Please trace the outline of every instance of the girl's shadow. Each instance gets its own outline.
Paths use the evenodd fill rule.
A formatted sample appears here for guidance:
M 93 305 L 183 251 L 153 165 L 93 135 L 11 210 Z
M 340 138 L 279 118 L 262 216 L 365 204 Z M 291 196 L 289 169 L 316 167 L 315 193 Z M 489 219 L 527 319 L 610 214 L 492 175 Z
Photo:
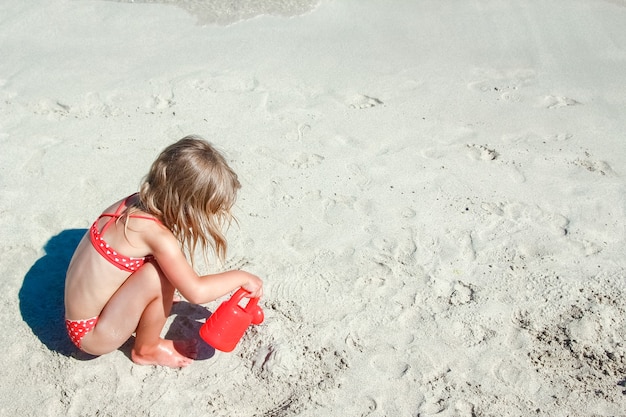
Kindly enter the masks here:
M 199 336 L 199 331 L 205 320 L 210 314 L 206 308 L 200 305 L 191 304 L 185 301 L 176 302 L 172 307 L 171 314 L 176 314 L 176 316 L 172 321 L 166 334 L 164 339 L 175 340 L 196 340 L 198 349 L 195 360 L 206 360 L 212 358 L 215 354 L 215 349 L 203 341 Z M 132 360 L 131 352 L 135 341 L 134 335 L 119 348 L 128 358 Z
M 174 304 L 171 310 L 171 314 L 176 316 L 172 321 L 166 334 L 164 339 L 175 340 L 196 340 L 198 349 L 195 360 L 206 360 L 212 358 L 215 354 L 215 349 L 203 341 L 199 336 L 199 331 L 205 320 L 210 314 L 206 308 L 200 305 L 191 304 L 185 301 L 181 301 Z M 119 348 L 128 358 L 132 360 L 131 352 L 135 341 L 134 335 Z
M 215 349 L 202 340 L 199 336 L 199 331 L 205 320 L 210 314 L 206 308 L 200 305 L 187 303 L 186 301 L 181 301 L 173 305 L 171 313 L 176 315 L 170 326 L 165 338 L 170 339 L 194 339 L 198 340 L 198 350 L 196 360 L 204 360 L 212 358 L 215 354 Z
M 64 287 L 66 271 L 72 256 L 80 241 L 87 231 L 86 229 L 68 229 L 51 238 L 44 247 L 45 255 L 36 261 L 24 277 L 23 284 L 19 292 L 20 311 L 25 322 L 29 325 L 33 332 L 48 349 L 69 356 L 76 352 L 66 333 L 64 318 Z

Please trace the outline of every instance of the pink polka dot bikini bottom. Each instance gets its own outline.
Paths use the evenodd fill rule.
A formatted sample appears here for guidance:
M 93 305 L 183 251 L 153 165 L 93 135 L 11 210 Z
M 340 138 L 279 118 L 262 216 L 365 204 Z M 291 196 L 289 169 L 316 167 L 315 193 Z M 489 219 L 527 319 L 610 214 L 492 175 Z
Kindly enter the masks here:
M 90 331 L 94 328 L 98 320 L 98 316 L 92 318 L 83 320 L 65 320 L 66 327 L 70 338 L 73 343 L 80 349 L 81 347 L 81 341 L 84 336 Z

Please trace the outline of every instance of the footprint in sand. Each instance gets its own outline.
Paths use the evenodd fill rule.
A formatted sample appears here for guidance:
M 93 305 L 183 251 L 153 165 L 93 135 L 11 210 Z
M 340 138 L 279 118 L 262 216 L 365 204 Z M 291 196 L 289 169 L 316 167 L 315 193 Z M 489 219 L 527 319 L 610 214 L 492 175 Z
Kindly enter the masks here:
M 594 160 L 588 159 L 576 159 L 571 163 L 585 169 L 590 172 L 599 174 L 604 176 L 607 175 L 615 175 L 615 173 L 611 167 L 607 162 L 603 161 Z M 590 156 L 590 155 L 586 153 L 586 156 Z
M 325 158 L 323 156 L 316 154 L 308 154 L 302 153 L 292 159 L 291 166 L 298 169 L 304 169 L 311 168 L 318 165 L 322 163 Z
M 289 229 L 285 230 L 282 236 L 282 240 L 286 246 L 296 251 L 306 250 L 307 246 L 303 228 L 301 225 L 297 225 Z
M 528 69 L 520 69 L 504 70 L 486 69 L 478 71 L 481 80 L 468 83 L 468 89 L 481 93 L 487 93 L 496 95 L 498 100 L 512 101 L 517 102 L 522 101 L 522 97 L 520 89 L 534 80 L 535 76 L 535 71 Z
M 422 385 L 427 391 L 425 397 L 425 401 L 421 404 L 418 415 L 432 415 L 439 414 L 448 416 L 471 417 L 478 415 L 475 410 L 476 406 L 471 402 L 462 398 L 455 398 L 452 393 L 471 391 L 466 393 L 475 398 L 482 393 L 479 391 L 474 393 L 471 384 L 468 383 L 466 387 L 461 388 L 459 383 L 450 377 L 451 369 L 432 373 L 423 377 Z
M 69 116 L 73 108 L 68 104 L 61 101 L 50 98 L 44 98 L 34 103 L 29 103 L 28 106 L 33 114 L 46 116 L 49 118 L 57 120 L 61 120 Z
M 488 146 L 471 143 L 469 143 L 464 146 L 467 154 L 471 159 L 478 160 L 489 161 L 497 159 L 500 155 L 496 150 L 488 147 Z M 454 157 L 459 154 L 462 148 L 462 145 L 451 145 L 449 146 L 442 146 L 424 149 L 421 154 L 424 158 L 431 159 L 440 159 Z
M 348 179 L 355 182 L 358 187 L 361 191 L 365 191 L 371 189 L 372 181 L 370 176 L 366 169 L 356 164 L 351 164 L 346 165 L 346 170 L 350 173 Z
M 501 384 L 514 390 L 520 390 L 529 385 L 538 385 L 541 383 L 534 374 L 523 364 L 517 363 L 517 360 L 513 357 L 508 357 L 504 358 L 494 359 L 491 371 L 492 376 Z M 523 352 L 516 352 L 516 355 L 523 355 Z
M 549 109 L 554 109 L 564 107 L 573 106 L 581 104 L 581 103 L 573 99 L 566 97 L 549 95 L 544 97 L 540 105 L 542 107 Z
M 502 158 L 500 153 L 487 145 L 483 145 L 472 143 L 465 144 L 457 144 L 446 146 L 440 146 L 423 149 L 421 154 L 424 158 L 434 160 L 446 160 L 450 162 L 461 163 L 461 156 L 464 154 L 472 160 L 493 164 L 492 168 L 498 170 L 506 175 L 515 183 L 525 183 L 526 177 L 521 169 L 521 165 L 514 160 L 507 158 Z M 506 151 L 510 153 L 510 149 Z
M 331 197 L 325 198 L 322 199 L 323 211 L 323 218 L 326 223 L 330 225 L 336 225 L 341 224 L 349 218 L 359 213 L 360 209 L 358 202 L 357 197 L 351 195 L 335 194 Z
M 495 150 L 482 145 L 468 144 L 467 148 L 469 151 L 469 156 L 473 159 L 477 160 L 479 159 L 485 161 L 495 160 L 499 155 Z
M 546 212 L 538 206 L 534 205 L 530 205 L 520 202 L 508 202 L 506 203 L 483 203 L 482 208 L 488 213 L 496 216 L 493 223 L 484 230 L 479 232 L 478 236 L 490 236 L 495 237 L 494 234 L 507 236 L 524 231 L 529 231 L 537 228 L 549 231 L 552 236 L 564 236 L 568 233 L 567 228 L 569 224 L 569 219 L 557 213 Z
M 354 96 L 347 101 L 348 106 L 354 109 L 365 109 L 370 108 L 384 104 L 380 99 L 373 97 L 365 95 L 359 95 Z
M 239 93 L 252 92 L 259 86 L 259 82 L 256 78 L 240 73 L 209 73 L 207 74 L 196 74 L 187 81 L 191 86 L 193 88 L 201 92 L 222 93 L 230 92 L 231 93 Z
M 237 22 L 250 19 L 263 15 L 280 16 L 285 17 L 302 15 L 307 13 L 314 9 L 318 4 L 320 0 L 307 0 L 272 2 L 267 2 L 255 0 L 240 0 L 236 2 L 228 1 L 183 1 L 161 0 L 116 0 L 123 3 L 158 3 L 177 6 L 196 17 L 201 26 L 218 24 L 216 25 L 228 26 Z
M 496 262 L 507 264 L 512 268 L 517 267 L 524 267 L 528 263 L 554 256 L 578 246 L 578 242 L 569 235 L 569 219 L 559 213 L 547 211 L 536 205 L 521 202 L 491 203 L 486 202 L 481 205 L 484 211 L 480 214 L 482 218 L 480 224 L 472 235 L 472 240 L 478 258 L 486 257 Z M 564 239 L 561 245 L 554 245 L 555 239 Z
M 426 399 L 420 408 L 420 412 L 428 415 L 433 414 L 437 414 L 449 408 L 450 404 L 450 396 L 451 388 L 456 386 L 453 380 L 450 380 L 448 376 L 450 369 L 445 370 L 424 375 L 422 382 L 422 386 L 426 389 Z
M 452 292 L 449 297 L 448 301 L 450 305 L 457 306 L 467 304 L 474 301 L 475 295 L 475 291 L 470 285 L 460 281 L 457 281 L 453 286 Z
M 173 99 L 173 95 L 167 95 L 157 94 L 148 99 L 145 103 L 145 107 L 149 109 L 156 109 L 161 110 L 171 108 L 175 103 Z

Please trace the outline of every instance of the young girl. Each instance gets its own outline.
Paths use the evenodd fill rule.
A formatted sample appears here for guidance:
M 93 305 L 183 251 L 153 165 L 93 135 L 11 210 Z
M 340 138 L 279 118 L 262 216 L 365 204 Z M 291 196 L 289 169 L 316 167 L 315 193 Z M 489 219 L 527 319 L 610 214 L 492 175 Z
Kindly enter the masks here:
M 176 341 L 162 339 L 160 335 L 170 311 L 176 288 L 190 303 L 203 304 L 220 297 L 239 287 L 249 291 L 249 297 L 261 297 L 263 286 L 261 279 L 247 272 L 236 270 L 199 277 L 188 262 L 183 250 L 192 258 L 198 243 L 203 250 L 211 247 L 220 258 L 224 260 L 227 244 L 222 230 L 231 220 L 231 209 L 241 184 L 220 153 L 200 137 L 188 136 L 166 148 L 153 164 L 138 193 L 117 202 L 103 212 L 79 244 L 68 267 L 65 288 L 65 311 L 68 334 L 78 348 L 95 356 L 117 350 L 134 332 L 136 336 L 131 359 L 138 364 L 152 364 L 183 368 L 191 363 L 197 352 L 196 340 Z

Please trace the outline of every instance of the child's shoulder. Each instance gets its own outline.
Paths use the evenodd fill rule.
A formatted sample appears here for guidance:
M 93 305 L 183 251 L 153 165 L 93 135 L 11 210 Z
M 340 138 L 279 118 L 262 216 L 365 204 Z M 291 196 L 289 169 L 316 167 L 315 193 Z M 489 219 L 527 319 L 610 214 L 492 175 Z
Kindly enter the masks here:
M 179 247 L 178 241 L 172 231 L 168 228 L 157 218 L 148 214 L 133 214 L 129 221 L 132 222 L 132 226 L 135 230 L 143 235 L 143 239 L 150 247 L 154 249 L 172 246 Z

